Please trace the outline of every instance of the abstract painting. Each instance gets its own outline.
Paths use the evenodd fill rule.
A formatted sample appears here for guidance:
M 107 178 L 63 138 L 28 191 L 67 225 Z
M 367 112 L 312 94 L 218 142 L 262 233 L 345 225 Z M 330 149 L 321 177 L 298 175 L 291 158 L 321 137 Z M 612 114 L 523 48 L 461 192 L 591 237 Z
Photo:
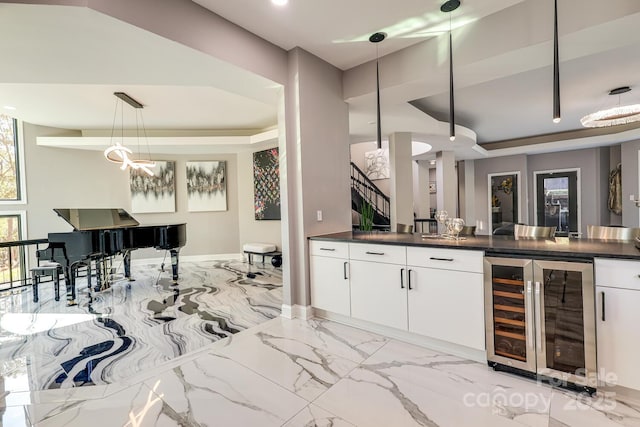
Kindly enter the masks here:
M 390 178 L 389 153 L 388 149 L 378 149 L 373 151 L 365 152 L 365 173 L 369 179 L 374 180 Z
M 188 210 L 192 212 L 213 211 L 227 211 L 226 178 L 226 161 L 195 161 L 186 163 L 186 170 L 188 201 Z
M 169 161 L 156 161 L 156 166 L 153 168 L 154 176 L 149 176 L 143 171 L 130 169 L 130 184 L 132 208 L 132 213 L 152 213 L 175 212 L 175 162 Z
M 280 189 L 279 166 L 279 152 L 277 147 L 270 149 L 253 153 L 254 191 L 254 208 L 256 220 L 281 220 L 280 205 Z

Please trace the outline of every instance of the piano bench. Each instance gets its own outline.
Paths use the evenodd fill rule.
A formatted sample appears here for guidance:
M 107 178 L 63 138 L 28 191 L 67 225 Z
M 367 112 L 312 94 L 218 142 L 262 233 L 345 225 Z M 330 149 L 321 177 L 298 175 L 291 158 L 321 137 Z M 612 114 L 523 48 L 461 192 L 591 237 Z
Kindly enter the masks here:
M 39 302 L 39 287 L 40 277 L 51 277 L 54 283 L 55 295 L 55 300 L 59 302 L 60 296 L 59 288 L 60 276 L 64 274 L 61 264 L 53 262 L 43 262 L 41 265 L 31 268 L 32 283 L 33 291 L 33 298 L 34 302 Z

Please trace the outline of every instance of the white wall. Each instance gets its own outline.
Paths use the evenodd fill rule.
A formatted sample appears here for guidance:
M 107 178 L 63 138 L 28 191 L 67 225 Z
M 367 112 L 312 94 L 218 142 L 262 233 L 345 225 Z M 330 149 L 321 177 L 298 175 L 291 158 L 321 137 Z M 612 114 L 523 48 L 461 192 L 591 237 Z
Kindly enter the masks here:
M 239 236 L 240 248 L 244 243 L 251 242 L 259 242 L 272 243 L 277 245 L 278 249 L 282 249 L 281 220 L 256 220 L 254 213 L 254 194 L 253 171 L 253 151 L 238 153 L 237 157 L 238 163 L 238 193 L 239 221 Z M 266 149 L 275 147 L 277 144 L 270 144 L 254 151 L 261 151 Z
M 44 238 L 49 232 L 73 230 L 70 226 L 53 212 L 52 208 L 123 208 L 131 213 L 131 208 L 128 173 L 121 171 L 117 165 L 107 162 L 100 151 L 62 149 L 36 146 L 36 136 L 68 135 L 70 131 L 39 126 L 25 123 L 24 127 L 27 197 L 28 202 L 26 206 L 29 238 Z M 142 224 L 162 224 L 187 223 L 187 244 L 181 251 L 181 255 L 226 254 L 240 252 L 239 229 L 239 195 L 237 162 L 235 153 L 222 155 L 154 156 L 155 160 L 176 160 L 176 213 L 132 214 Z M 219 160 L 227 162 L 227 198 L 228 210 L 223 212 L 188 212 L 186 186 L 186 162 L 193 160 Z M 134 258 L 160 257 L 165 254 L 151 249 L 145 249 L 134 252 Z
M 377 149 L 377 142 L 373 142 L 356 143 L 350 145 L 350 161 L 354 163 L 359 168 L 364 172 L 366 172 L 365 152 L 373 151 Z M 386 196 L 390 196 L 391 192 L 390 187 L 390 178 L 385 179 L 379 179 L 372 181 Z M 384 149 L 388 148 L 388 141 L 382 141 L 382 148 Z

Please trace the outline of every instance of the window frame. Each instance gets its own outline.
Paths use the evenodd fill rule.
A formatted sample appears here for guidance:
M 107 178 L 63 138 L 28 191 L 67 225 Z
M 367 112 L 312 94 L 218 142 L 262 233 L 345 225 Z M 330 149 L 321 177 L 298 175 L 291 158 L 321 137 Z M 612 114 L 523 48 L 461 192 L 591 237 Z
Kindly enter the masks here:
M 14 122 L 14 134 L 16 151 L 17 180 L 16 185 L 18 193 L 18 199 L 0 199 L 0 206 L 13 205 L 22 205 L 27 204 L 26 182 L 25 177 L 26 173 L 24 149 L 23 122 L 15 118 L 12 118 Z
M 18 228 L 19 236 L 19 240 L 26 240 L 27 232 L 26 220 L 27 218 L 25 210 L 0 210 L 0 218 L 7 216 L 17 216 L 19 219 L 19 230 Z M 20 250 L 19 260 L 22 271 L 23 278 L 27 279 L 30 266 L 30 262 L 29 257 L 24 246 Z M 11 287 L 4 289 L 5 290 L 14 288 L 12 281 Z

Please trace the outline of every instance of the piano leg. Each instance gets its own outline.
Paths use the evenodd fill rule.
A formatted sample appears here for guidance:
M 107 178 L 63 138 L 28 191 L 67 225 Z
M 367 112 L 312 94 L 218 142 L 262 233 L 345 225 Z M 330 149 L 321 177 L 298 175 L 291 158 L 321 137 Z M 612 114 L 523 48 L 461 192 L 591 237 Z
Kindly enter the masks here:
M 65 269 L 64 273 L 65 277 L 65 283 L 67 294 L 67 306 L 75 306 L 76 304 L 75 280 L 75 276 L 73 272 L 73 268 L 70 266 Z
M 127 249 L 124 253 L 123 258 L 124 269 L 125 277 L 126 278 L 130 281 L 136 280 L 131 278 L 131 251 Z
M 172 269 L 172 277 L 173 281 L 177 283 L 178 277 L 178 253 L 179 249 L 172 249 L 170 250 Z

